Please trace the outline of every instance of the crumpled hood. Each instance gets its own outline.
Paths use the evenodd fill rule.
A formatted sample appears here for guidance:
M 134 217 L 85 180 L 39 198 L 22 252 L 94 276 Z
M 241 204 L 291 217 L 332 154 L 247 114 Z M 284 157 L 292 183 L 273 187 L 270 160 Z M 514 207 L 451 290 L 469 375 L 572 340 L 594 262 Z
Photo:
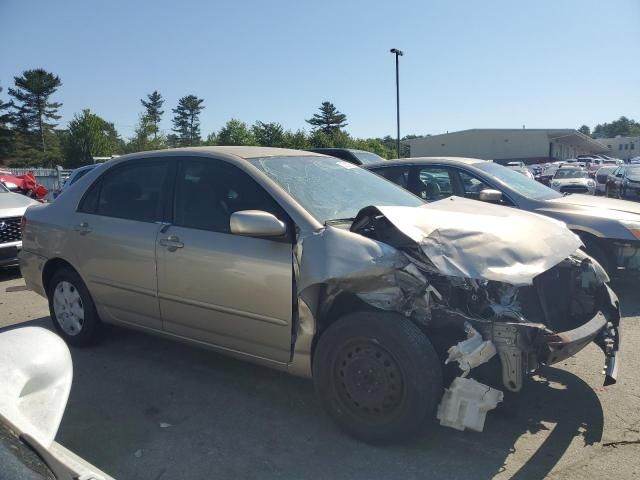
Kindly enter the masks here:
M 488 204 L 457 197 L 448 198 L 419 207 L 381 206 L 375 207 L 395 228 L 414 243 L 431 262 L 442 275 L 499 281 L 518 286 L 531 284 L 534 277 L 556 265 L 573 253 L 581 246 L 581 241 L 562 222 L 535 214 L 507 207 Z M 403 249 L 397 243 L 396 248 Z
M 560 206 L 567 205 L 586 207 L 590 207 L 589 210 L 595 212 L 594 208 L 602 210 L 602 215 L 609 217 L 611 216 L 611 210 L 618 212 L 625 212 L 640 215 L 640 203 L 629 201 L 589 195 L 576 194 L 572 194 L 555 199 L 547 201 L 551 207 L 555 204 Z

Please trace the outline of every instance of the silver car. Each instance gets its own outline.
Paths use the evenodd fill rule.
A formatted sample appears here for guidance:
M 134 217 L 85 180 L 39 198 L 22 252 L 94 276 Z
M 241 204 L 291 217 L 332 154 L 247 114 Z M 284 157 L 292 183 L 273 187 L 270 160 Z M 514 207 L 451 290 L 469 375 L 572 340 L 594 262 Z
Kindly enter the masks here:
M 18 265 L 18 260 L 17 256 L 22 246 L 21 223 L 22 217 L 27 208 L 32 205 L 39 204 L 36 200 L 30 198 L 24 195 L 12 192 L 0 182 L 0 267 Z
M 434 412 L 443 425 L 481 430 L 486 412 L 502 399 L 501 392 L 468 377 L 470 370 L 491 360 L 501 386 L 515 392 L 522 389 L 528 374 L 543 364 L 552 364 L 572 355 L 594 340 L 606 357 L 606 383 L 615 382 L 619 344 L 617 300 L 600 265 L 579 250 L 580 242 L 562 223 L 518 210 L 489 205 L 479 212 L 475 202 L 460 198 L 425 204 L 420 198 L 376 175 L 341 159 L 307 152 L 259 147 L 206 147 L 150 152 L 122 157 L 94 168 L 51 204 L 31 208 L 26 212 L 21 268 L 28 287 L 48 298 L 55 329 L 72 345 L 84 346 L 99 338 L 102 321 L 154 332 L 313 379 L 321 401 L 340 426 L 356 437 L 371 442 L 391 441 L 418 430 Z M 459 366 L 459 375 L 452 381 L 443 375 L 444 362 Z
M 562 193 L 577 193 L 594 195 L 596 190 L 596 181 L 590 177 L 587 171 L 581 168 L 571 167 L 563 167 L 558 169 L 552 178 L 550 185 L 553 190 Z
M 454 195 L 515 208 L 544 215 L 562 221 L 581 238 L 588 254 L 595 258 L 611 275 L 621 270 L 640 272 L 640 203 L 605 198 L 567 192 L 563 194 L 529 179 L 493 162 L 478 159 L 455 157 L 425 157 L 390 161 L 364 167 L 406 187 L 410 191 L 430 202 Z M 568 167 L 561 167 L 556 173 Z

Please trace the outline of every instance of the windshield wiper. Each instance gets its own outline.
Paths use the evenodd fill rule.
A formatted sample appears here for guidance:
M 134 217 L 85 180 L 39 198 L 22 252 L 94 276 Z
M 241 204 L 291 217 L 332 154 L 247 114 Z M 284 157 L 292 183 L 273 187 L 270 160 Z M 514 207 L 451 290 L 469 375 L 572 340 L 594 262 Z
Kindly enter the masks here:
M 337 224 L 351 223 L 355 220 L 354 216 L 349 218 L 342 218 L 330 219 L 325 221 L 325 226 Z

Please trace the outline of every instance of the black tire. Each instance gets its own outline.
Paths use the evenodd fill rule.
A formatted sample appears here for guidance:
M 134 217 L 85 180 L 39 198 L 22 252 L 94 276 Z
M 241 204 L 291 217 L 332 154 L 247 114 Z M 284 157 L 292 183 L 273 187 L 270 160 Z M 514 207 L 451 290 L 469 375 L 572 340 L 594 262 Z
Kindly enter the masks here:
M 96 310 L 95 305 L 87 288 L 77 272 L 69 268 L 61 268 L 54 273 L 48 286 L 48 296 L 50 315 L 55 328 L 65 341 L 72 346 L 81 347 L 93 344 L 97 340 L 102 325 Z M 59 306 L 58 311 L 62 317 L 66 314 L 71 315 L 71 307 L 81 308 L 83 314 L 82 319 L 78 321 L 79 327 L 74 329 L 67 321 L 57 316 L 54 297 L 57 290 L 63 291 L 66 287 L 73 295 L 77 292 L 79 299 L 75 305 L 67 305 L 62 313 Z
M 343 317 L 330 326 L 320 338 L 314 353 L 313 364 L 313 377 L 316 390 L 324 407 L 340 427 L 357 439 L 370 443 L 383 444 L 406 439 L 417 433 L 428 418 L 432 418 L 443 392 L 441 363 L 432 345 L 422 331 L 407 318 L 398 314 L 383 312 L 358 312 Z

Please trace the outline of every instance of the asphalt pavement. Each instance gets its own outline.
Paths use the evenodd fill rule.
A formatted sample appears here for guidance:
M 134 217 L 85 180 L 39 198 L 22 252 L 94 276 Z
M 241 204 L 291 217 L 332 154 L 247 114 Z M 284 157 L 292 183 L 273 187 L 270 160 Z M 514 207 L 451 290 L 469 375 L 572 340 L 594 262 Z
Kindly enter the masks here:
M 640 324 L 640 279 L 628 278 L 613 284 L 621 299 L 623 314 L 621 363 L 617 385 L 602 388 L 602 352 L 593 344 L 557 367 L 545 367 L 522 394 L 509 398 L 487 416 L 484 433 L 460 432 L 433 424 L 426 426 L 423 435 L 411 442 L 389 447 L 374 447 L 352 440 L 335 427 L 316 400 L 311 382 L 165 339 L 114 327 L 106 329 L 103 341 L 88 349 L 72 349 L 74 382 L 57 441 L 117 479 L 153 480 L 230 479 L 472 479 L 499 478 L 625 479 L 640 478 Z M 0 271 L 0 328 L 15 328 L 23 324 L 52 328 L 45 300 L 26 289 L 17 271 Z

